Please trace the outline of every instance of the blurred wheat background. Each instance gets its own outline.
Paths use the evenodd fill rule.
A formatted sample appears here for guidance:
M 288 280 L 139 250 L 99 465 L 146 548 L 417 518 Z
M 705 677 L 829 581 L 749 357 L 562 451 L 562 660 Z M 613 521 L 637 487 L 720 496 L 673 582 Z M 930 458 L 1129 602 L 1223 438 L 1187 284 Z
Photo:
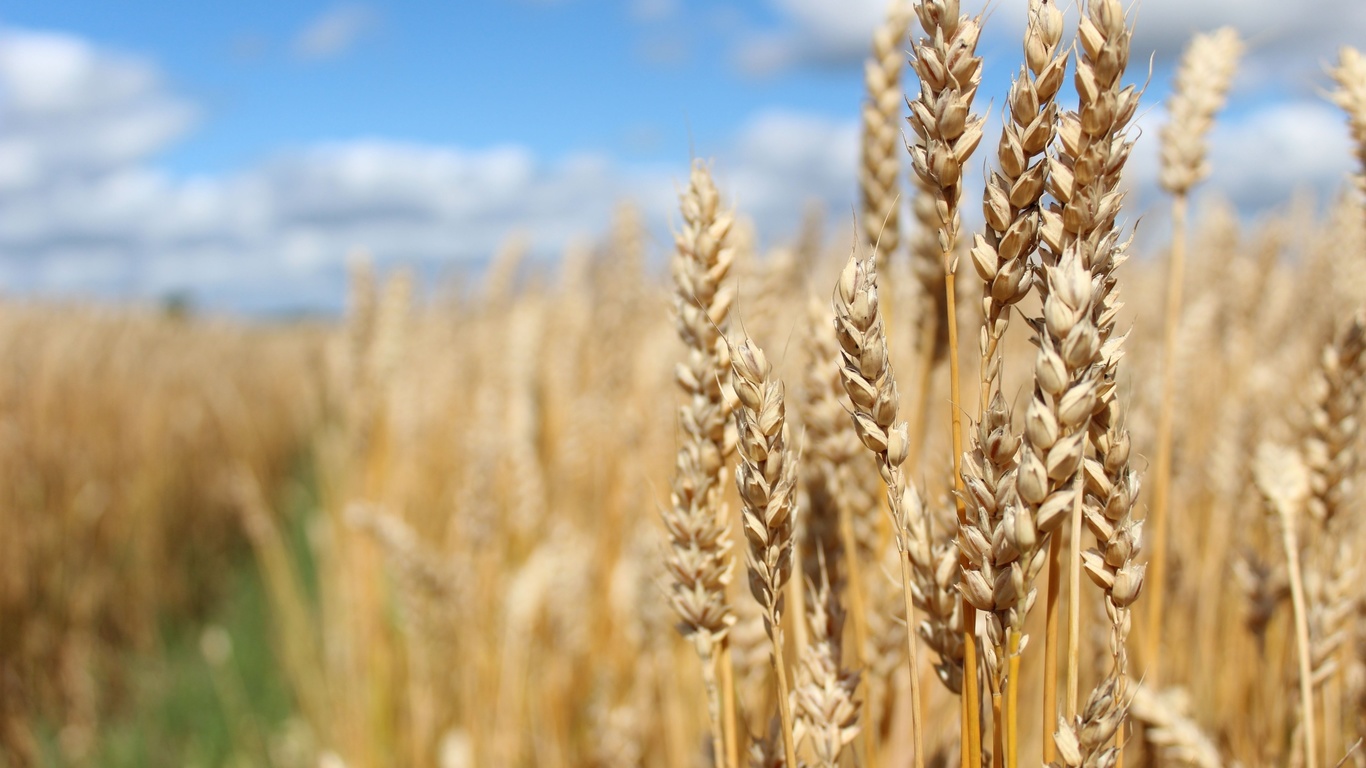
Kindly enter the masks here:
M 0 766 L 721 766 L 1322 766 L 1366 763 L 1366 585 L 1359 428 L 1366 381 L 1366 59 L 1350 45 L 1309 53 L 1293 37 L 1366 29 L 1360 7 L 1310 4 L 1276 34 L 1255 35 L 1279 11 L 1216 4 L 1190 10 L 1178 52 L 1144 38 L 1144 4 L 1031 0 L 988 11 L 952 0 L 895 0 L 853 20 L 862 93 L 850 95 L 849 173 L 824 169 L 770 118 L 713 160 L 702 116 L 696 158 L 576 196 L 564 170 L 528 181 L 513 150 L 476 159 L 376 142 L 318 148 L 232 180 L 169 181 L 141 167 L 70 181 L 84 150 L 70 100 L 85 87 L 114 102 L 126 90 L 170 131 L 184 118 L 146 64 L 67 38 L 0 30 L 0 77 L 13 127 L 0 135 L 0 346 Z M 431 172 L 410 195 L 491 196 L 482 214 L 349 218 L 397 170 Z M 300 61 L 337 57 L 375 27 L 378 9 L 356 5 L 326 13 L 293 43 Z M 795 33 L 748 46 L 739 62 L 753 76 L 784 68 L 810 38 Z M 700 9 L 644 2 L 630 12 L 656 26 Z M 458 268 L 423 250 L 470 227 Z M 239 186 L 272 201 L 275 231 L 232 196 Z M 603 224 L 592 237 L 546 236 L 575 217 Z M 44 227 L 76 244 L 31 249 Z M 799 21 L 842 13 L 785 6 Z M 550 217 L 515 218 L 519 198 Z M 1153 0 L 1158 21 L 1186 16 Z M 160 214 L 165 228 L 129 233 Z M 44 130 L 75 143 L 38 144 Z

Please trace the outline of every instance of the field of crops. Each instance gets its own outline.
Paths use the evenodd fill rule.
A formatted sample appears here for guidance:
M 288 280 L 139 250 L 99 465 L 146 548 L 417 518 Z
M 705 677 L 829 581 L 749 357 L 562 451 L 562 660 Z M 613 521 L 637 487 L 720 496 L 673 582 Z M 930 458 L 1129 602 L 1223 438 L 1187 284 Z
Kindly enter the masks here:
M 1337 52 L 1318 86 L 1340 110 L 1357 155 L 1342 157 L 1342 195 L 1319 206 L 1289 201 L 1252 219 L 1227 206 L 1189 202 L 1210 171 L 1206 144 L 1246 45 L 1231 28 L 1195 36 L 1182 57 L 1160 134 L 1139 135 L 1134 118 L 1149 107 L 1128 45 L 1142 9 L 1104 0 L 1065 9 L 1034 0 L 1010 91 L 980 93 L 982 24 L 951 0 L 894 4 L 869 45 L 856 216 L 809 212 L 800 232 L 756 234 L 706 159 L 679 181 L 673 243 L 657 249 L 629 199 L 596 243 L 567 249 L 549 273 L 513 239 L 471 283 L 431 292 L 411 272 L 354 262 L 345 316 L 334 321 L 213 320 L 181 312 L 6 300 L 0 307 L 0 765 L 792 767 L 1366 765 L 1366 536 L 1360 487 L 1366 343 L 1366 58 L 1350 47 Z M 1134 142 L 1158 143 L 1170 222 L 1136 246 L 1124 175 Z M 985 172 L 982 204 L 963 190 Z M 983 115 L 994 108 L 1005 126 L 987 132 Z

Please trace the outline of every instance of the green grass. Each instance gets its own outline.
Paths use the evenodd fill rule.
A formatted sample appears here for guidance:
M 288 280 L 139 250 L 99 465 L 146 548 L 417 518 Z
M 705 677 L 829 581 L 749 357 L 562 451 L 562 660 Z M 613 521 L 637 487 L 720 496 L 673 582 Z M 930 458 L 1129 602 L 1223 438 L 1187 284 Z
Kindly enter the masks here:
M 111 768 L 215 768 L 241 765 L 286 767 L 272 759 L 270 744 L 281 742 L 296 712 L 287 683 L 274 656 L 270 609 L 263 583 L 250 549 L 243 546 L 228 573 L 221 574 L 223 599 L 209 610 L 203 621 L 169 620 L 161 627 L 158 647 L 127 659 L 127 693 L 120 713 L 108 716 L 94 736 L 84 760 L 72 761 L 61 747 L 61 736 L 54 729 L 40 735 L 43 766 L 107 766 Z M 285 500 L 285 527 L 297 565 L 311 583 L 314 569 L 304 535 L 307 523 L 317 504 L 310 472 L 300 472 Z M 218 665 L 209 663 L 202 648 L 206 630 L 230 640 L 231 653 Z

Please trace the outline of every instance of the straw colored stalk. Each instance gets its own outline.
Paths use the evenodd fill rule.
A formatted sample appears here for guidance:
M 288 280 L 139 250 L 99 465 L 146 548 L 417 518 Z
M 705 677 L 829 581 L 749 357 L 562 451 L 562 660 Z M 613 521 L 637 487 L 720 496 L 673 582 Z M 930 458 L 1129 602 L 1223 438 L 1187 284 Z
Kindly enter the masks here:
M 735 751 L 729 687 L 716 681 L 717 658 L 725 655 L 726 638 L 735 618 L 725 596 L 732 572 L 731 542 L 722 489 L 727 458 L 733 450 L 735 436 L 726 429 L 732 405 L 721 387 L 721 375 L 730 368 L 730 352 L 723 335 L 734 293 L 724 282 L 735 256 L 727 241 L 734 214 L 721 210 L 719 196 L 705 164 L 694 163 L 689 186 L 680 197 L 685 227 L 676 235 L 676 250 L 672 261 L 676 328 L 686 347 L 686 360 L 676 368 L 676 381 L 687 398 L 679 410 L 680 438 L 670 504 L 662 516 L 671 542 L 666 564 L 670 576 L 669 600 L 680 619 L 679 630 L 693 642 L 701 659 L 707 690 L 715 754 L 730 757 Z
M 961 227 L 960 207 L 964 167 L 980 142 L 984 120 L 970 111 L 981 77 L 982 59 L 974 53 L 981 29 L 979 17 L 959 16 L 959 0 L 916 0 L 915 10 L 926 36 L 915 44 L 911 63 L 920 81 L 918 97 L 909 103 L 912 112 L 908 120 L 914 132 L 914 142 L 908 146 L 917 176 L 933 199 L 938 220 L 938 244 L 945 275 L 944 291 L 950 373 L 950 406 L 953 467 L 960 528 L 968 516 L 962 502 L 963 482 L 961 472 L 962 439 L 955 279 L 956 249 Z M 967 742 L 961 756 L 965 767 L 981 764 L 981 727 L 979 713 L 974 611 L 966 603 L 963 608 L 965 637 L 963 730 Z
M 898 420 L 899 396 L 889 359 L 883 318 L 879 310 L 876 263 L 873 258 L 860 259 L 855 251 L 841 273 L 833 298 L 836 334 L 840 347 L 842 381 L 853 406 L 852 416 L 855 430 L 863 443 L 875 456 L 883 482 L 887 486 L 889 507 L 900 554 L 903 594 L 908 626 L 915 626 L 911 568 L 907 553 L 909 543 L 905 532 L 909 526 L 906 503 L 908 485 L 901 468 L 909 449 L 907 422 Z M 916 766 L 922 768 L 925 763 L 922 698 L 919 678 L 916 633 L 907 631 L 907 642 L 912 700 L 913 736 Z
M 964 483 L 977 489 L 968 495 L 968 534 L 963 541 L 989 542 L 1001 540 L 1006 511 L 1013 499 L 1014 470 L 1018 460 L 1019 439 L 1010 434 L 1011 413 L 1000 392 L 1001 342 L 1010 323 L 1010 308 L 1030 292 L 1028 259 L 1038 246 L 1038 206 L 1045 187 L 1048 164 L 1041 157 L 1052 140 L 1057 110 L 1056 97 L 1064 78 L 1068 54 L 1060 52 L 1062 14 L 1049 0 L 1032 0 L 1024 44 L 1025 63 L 1014 78 L 1007 99 L 1007 114 L 997 152 L 998 171 L 989 176 L 984 195 L 985 231 L 975 236 L 970 258 L 983 282 L 982 296 L 983 324 L 979 339 L 980 368 L 979 427 L 975 432 L 972 453 L 964 463 Z M 1004 631 L 1010 619 L 997 613 L 993 598 L 993 619 L 988 622 L 988 639 L 992 647 L 983 650 L 992 696 L 992 711 L 998 745 L 993 753 L 1012 766 L 1016 763 L 1015 719 L 1011 703 L 1018 684 L 1006 695 L 1008 665 L 1018 665 L 1018 650 L 1022 639 Z M 1017 550 L 1005 552 L 999 563 L 987 547 L 966 548 L 965 568 L 975 570 L 981 582 L 990 585 L 998 575 L 1008 579 Z M 1021 581 L 1019 591 L 1029 593 L 1029 581 Z
M 901 239 L 899 213 L 900 207 L 899 177 L 901 167 L 898 143 L 903 94 L 901 82 L 905 62 L 903 48 L 911 18 L 909 7 L 904 0 L 890 0 L 884 21 L 874 33 L 870 58 L 865 65 L 865 84 L 867 99 L 862 108 L 862 135 L 859 179 L 861 210 L 865 244 L 875 251 L 880 271 L 885 273 L 891 257 L 899 248 Z
M 1069 246 L 1058 263 L 1041 267 L 1041 277 L 1045 284 L 1042 318 L 1030 318 L 1038 351 L 1035 359 L 1033 393 L 1026 410 L 1024 436 L 1014 488 L 1025 510 L 1012 514 L 1008 496 L 1001 517 L 1014 521 L 1003 528 L 1018 556 L 1001 564 L 1012 592 L 1003 592 L 998 606 L 994 587 L 989 601 L 1006 621 L 1005 631 L 1018 635 L 1031 604 L 1027 585 L 1043 565 L 1035 561 L 1045 550 L 1051 563 L 1048 588 L 1048 641 L 1045 659 L 1044 696 L 1044 762 L 1053 761 L 1053 718 L 1057 715 L 1056 694 L 1057 603 L 1061 573 L 1059 558 L 1062 524 L 1082 502 L 1079 471 L 1083 465 L 1087 427 L 1095 403 L 1097 385 L 1089 371 L 1099 352 L 1100 343 L 1092 313 L 1093 291 L 1089 272 L 1082 266 L 1077 247 Z
M 1304 761 L 1305 768 L 1317 768 L 1316 723 L 1314 704 L 1312 663 L 1303 570 L 1301 565 L 1299 531 L 1311 491 L 1310 473 L 1297 450 L 1264 442 L 1258 449 L 1254 469 L 1256 483 L 1278 523 L 1290 582 L 1299 676 L 1300 709 L 1298 726 L 1303 735 Z
M 1132 146 L 1125 129 L 1135 114 L 1139 95 L 1137 89 L 1120 83 L 1129 55 L 1131 32 L 1119 0 L 1090 0 L 1085 6 L 1077 33 L 1080 45 L 1075 78 L 1079 101 L 1077 110 L 1062 115 L 1055 139 L 1056 157 L 1050 158 L 1048 188 L 1056 201 L 1041 216 L 1042 261 L 1046 265 L 1057 263 L 1071 250 L 1094 287 L 1091 324 L 1099 344 L 1092 359 L 1084 361 L 1074 355 L 1069 362 L 1086 366 L 1101 363 L 1089 376 L 1094 382 L 1093 416 L 1102 421 L 1090 427 L 1093 432 L 1104 435 L 1110 427 L 1102 422 L 1115 387 L 1114 369 L 1119 359 L 1118 338 L 1112 339 L 1115 317 L 1120 307 L 1115 289 L 1114 271 L 1124 259 L 1124 248 L 1118 244 L 1114 227 L 1123 196 L 1119 189 L 1120 175 Z M 1072 552 L 1069 571 L 1070 601 L 1068 641 L 1067 719 L 1076 717 L 1079 694 L 1081 534 L 1082 530 L 1082 497 L 1078 495 L 1071 517 Z M 1061 569 L 1061 540 L 1054 540 L 1050 546 L 1050 590 L 1047 601 L 1045 712 L 1055 711 L 1049 661 L 1055 658 L 1059 580 L 1052 575 Z M 1038 282 L 1042 295 L 1050 281 Z
M 983 664 L 992 697 L 992 714 L 998 743 L 993 753 L 1010 765 L 1015 765 L 1015 733 L 1010 715 L 1017 691 L 1018 657 L 1024 640 L 1020 627 L 1036 596 L 1031 584 L 1042 568 L 1045 553 L 1037 548 L 1037 536 L 1031 516 L 1023 510 L 1014 485 L 1022 439 L 1012 432 L 1010 412 L 1003 396 L 997 392 L 974 432 L 972 452 L 964 457 L 964 478 L 966 485 L 969 522 L 962 530 L 958 543 L 966 563 L 963 568 L 964 596 L 974 608 L 987 613 L 986 641 L 983 645 Z M 1028 560 L 1020 560 L 1024 553 L 1031 552 Z
M 805 443 L 803 481 L 809 511 L 802 513 L 811 546 L 803 545 L 804 562 L 811 563 L 813 553 L 819 558 L 816 569 L 806 566 L 806 579 L 828 578 L 838 593 L 842 587 L 848 603 L 854 641 L 854 661 L 858 669 L 867 669 L 870 651 L 863 569 L 856 529 L 873 529 L 877 522 L 865 519 L 877 513 L 874 504 L 856 505 L 850 495 L 858 488 L 851 475 L 852 464 L 863 449 L 846 414 L 850 411 L 839 375 L 839 351 L 828 306 L 812 298 L 810 310 L 810 331 L 806 341 L 809 358 L 804 384 L 804 431 Z M 867 764 L 876 764 L 876 729 L 864 728 L 862 741 Z M 828 573 L 821 577 L 822 566 Z
M 1161 184 L 1172 196 L 1172 241 L 1167 273 L 1167 300 L 1164 332 L 1162 390 L 1154 468 L 1154 488 L 1151 532 L 1154 542 L 1152 561 L 1157 588 L 1150 598 L 1150 613 L 1144 641 L 1144 657 L 1149 684 L 1158 684 L 1158 646 L 1164 599 L 1162 584 L 1166 555 L 1165 526 L 1170 500 L 1176 389 L 1175 357 L 1182 306 L 1186 244 L 1186 223 L 1189 189 L 1208 175 L 1207 136 L 1218 110 L 1223 106 L 1243 45 L 1235 29 L 1227 27 L 1194 37 L 1183 56 L 1169 104 L 1170 120 L 1161 132 Z
M 784 591 L 792 571 L 796 503 L 797 459 L 789 444 L 783 383 L 776 378 L 762 350 L 748 338 L 731 349 L 732 384 L 740 405 L 735 411 L 740 461 L 736 479 L 743 510 L 743 527 L 748 544 L 747 557 L 750 590 L 763 611 L 764 625 L 771 644 L 772 662 L 778 686 L 778 701 L 786 765 L 797 766 L 782 633 Z

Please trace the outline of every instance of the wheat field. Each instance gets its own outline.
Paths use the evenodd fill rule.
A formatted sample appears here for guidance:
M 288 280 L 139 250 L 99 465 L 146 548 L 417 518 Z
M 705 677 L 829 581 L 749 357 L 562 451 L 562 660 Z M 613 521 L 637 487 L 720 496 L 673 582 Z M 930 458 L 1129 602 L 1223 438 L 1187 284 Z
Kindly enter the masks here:
M 1195 36 L 1182 57 L 1159 135 L 1139 135 L 1134 117 L 1149 106 L 1128 45 L 1141 10 L 1108 0 L 1065 9 L 1035 0 L 1009 92 L 982 94 L 977 38 L 992 18 L 965 14 L 956 0 L 892 4 L 869 46 L 857 210 L 853 219 L 817 212 L 763 253 L 715 164 L 699 159 L 680 183 L 672 243 L 656 243 L 629 200 L 596 244 L 567 249 L 548 276 L 512 238 L 476 281 L 440 292 L 356 258 L 344 319 L 302 323 L 214 320 L 149 310 L 4 301 L 0 321 L 0 766 L 105 764 L 109 729 L 134 709 L 138 659 L 165 653 L 166 624 L 189 628 L 191 655 L 214 683 L 205 701 L 230 725 L 218 758 L 141 757 L 154 765 L 667 767 L 816 766 L 1328 766 L 1366 763 L 1366 585 L 1359 428 L 1366 385 L 1366 58 L 1349 47 L 1336 53 L 1320 84 L 1357 149 L 1342 161 L 1342 194 L 1320 206 L 1291 200 L 1253 219 L 1216 200 L 1190 198 L 1210 172 L 1207 143 L 1246 44 L 1229 28 Z M 284 702 L 269 718 L 253 707 L 236 637 L 212 617 L 241 562 L 259 591 L 266 676 Z M 1170 225 L 1138 246 L 1123 173 L 1135 142 L 1157 142 Z M 963 193 L 985 169 L 982 204 Z

